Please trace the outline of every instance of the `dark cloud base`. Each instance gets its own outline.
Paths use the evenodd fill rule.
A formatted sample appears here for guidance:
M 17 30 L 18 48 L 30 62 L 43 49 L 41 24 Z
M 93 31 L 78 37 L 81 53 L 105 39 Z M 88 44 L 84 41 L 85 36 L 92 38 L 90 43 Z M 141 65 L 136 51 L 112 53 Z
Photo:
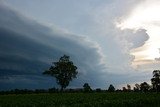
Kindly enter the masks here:
M 104 71 L 105 65 L 101 64 L 101 60 L 102 56 L 99 54 L 99 50 L 97 46 L 94 42 L 91 42 L 82 37 L 75 35 L 71 34 L 63 33 L 63 31 L 58 31 L 54 29 L 51 29 L 30 19 L 28 19 L 21 15 L 17 12 L 12 10 L 7 7 L 0 5 L 0 51 L 0 90 L 20 88 L 27 88 L 31 89 L 40 88 L 50 88 L 57 85 L 54 79 L 50 77 L 50 78 L 42 75 L 42 72 L 50 67 L 51 63 L 58 60 L 63 54 L 69 55 L 77 67 L 79 71 L 78 78 L 71 83 L 70 87 L 82 87 L 84 82 L 88 82 L 94 86 L 100 85 L 102 81 L 101 76 L 105 74 L 101 72 Z

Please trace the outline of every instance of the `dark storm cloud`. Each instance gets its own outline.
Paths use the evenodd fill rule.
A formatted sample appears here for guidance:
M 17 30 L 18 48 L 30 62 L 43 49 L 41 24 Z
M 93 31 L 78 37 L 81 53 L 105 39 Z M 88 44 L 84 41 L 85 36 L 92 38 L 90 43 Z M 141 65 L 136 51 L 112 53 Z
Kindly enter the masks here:
M 48 69 L 52 61 L 56 61 L 64 54 L 71 56 L 71 59 L 79 69 L 78 80 L 71 84 L 76 85 L 78 82 L 80 86 L 85 82 L 89 82 L 95 85 L 101 81 L 101 76 L 105 74 L 104 71 L 106 68 L 102 61 L 103 57 L 101 53 L 100 48 L 97 44 L 92 42 L 85 38 L 73 34 L 65 33 L 55 28 L 52 29 L 33 20 L 27 18 L 17 12 L 10 9 L 0 4 L 0 63 L 0 81 L 1 89 L 20 88 L 41 88 L 50 87 L 54 84 L 51 84 L 51 80 L 43 76 L 42 73 L 45 69 Z

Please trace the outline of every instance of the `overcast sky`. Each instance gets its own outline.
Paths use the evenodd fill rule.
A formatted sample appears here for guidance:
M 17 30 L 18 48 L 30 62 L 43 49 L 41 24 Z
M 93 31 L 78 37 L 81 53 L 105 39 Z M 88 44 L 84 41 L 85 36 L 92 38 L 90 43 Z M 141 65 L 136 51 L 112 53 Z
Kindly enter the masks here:
M 159 34 L 160 28 L 160 4 L 159 0 L 79 0 L 36 0 L 32 1 L 26 0 L 1 0 L 0 3 L 0 86 L 0 90 L 19 88 L 29 88 L 33 89 L 38 88 L 46 88 L 57 87 L 55 80 L 51 77 L 43 76 L 42 72 L 50 67 L 51 63 L 58 60 L 62 55 L 67 54 L 78 68 L 78 78 L 72 81 L 69 87 L 82 87 L 85 82 L 87 82 L 94 88 L 100 87 L 101 88 L 107 88 L 112 83 L 117 89 L 128 84 L 133 84 L 146 81 L 149 82 L 152 76 L 152 71 L 156 69 L 160 69 L 160 38 Z

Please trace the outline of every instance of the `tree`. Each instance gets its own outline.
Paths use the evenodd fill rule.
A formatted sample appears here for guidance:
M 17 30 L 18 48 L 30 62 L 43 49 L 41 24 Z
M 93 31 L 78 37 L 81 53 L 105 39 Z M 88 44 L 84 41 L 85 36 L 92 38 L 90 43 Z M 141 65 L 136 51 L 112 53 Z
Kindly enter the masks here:
M 160 70 L 154 70 L 153 73 L 153 79 L 152 77 L 151 82 L 153 86 L 153 90 L 160 91 Z
M 94 91 L 98 92 L 102 92 L 102 89 L 100 88 L 98 88 Z
M 109 92 L 114 92 L 115 90 L 115 88 L 111 83 L 108 89 Z
M 130 91 L 131 91 L 131 87 L 128 83 L 127 85 L 127 90 Z
M 148 83 L 146 82 L 144 82 L 140 84 L 140 87 L 141 91 L 145 92 L 149 90 L 150 87 Z
M 140 89 L 140 85 L 136 83 L 134 89 L 134 91 L 139 91 Z
M 72 81 L 73 78 L 76 78 L 77 72 L 78 74 L 77 68 L 73 63 L 73 62 L 69 60 L 70 57 L 66 55 L 65 55 L 61 57 L 58 62 L 53 62 L 53 64 L 49 69 L 49 70 L 44 71 L 43 74 L 45 74 L 50 75 L 56 78 L 57 84 L 59 84 L 61 87 L 61 91 L 68 86 L 70 81 Z
M 86 83 L 83 85 L 84 91 L 84 92 L 88 92 L 92 91 L 92 90 L 88 83 Z
M 122 87 L 123 92 L 126 92 L 127 91 L 126 87 Z

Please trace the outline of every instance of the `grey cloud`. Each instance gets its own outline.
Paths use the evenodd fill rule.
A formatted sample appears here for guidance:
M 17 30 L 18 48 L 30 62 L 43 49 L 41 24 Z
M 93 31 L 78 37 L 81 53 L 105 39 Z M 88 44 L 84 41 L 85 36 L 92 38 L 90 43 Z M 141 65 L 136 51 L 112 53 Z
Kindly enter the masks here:
M 50 87 L 56 86 L 56 84 L 54 80 L 55 79 L 49 78 L 48 80 L 48 77 L 33 75 L 12 75 L 8 76 L 1 76 L 0 82 L 1 86 L 0 90 L 9 90 L 17 88 L 26 89 L 31 89 L 35 88 L 38 89 L 42 88 L 44 89 Z
M 155 58 L 156 61 L 160 61 L 160 58 Z
M 100 76 L 108 73 L 103 73 L 106 68 L 104 64 L 100 60 L 104 57 L 100 53 L 100 47 L 93 42 L 83 37 L 78 36 L 74 34 L 66 33 L 62 31 L 58 31 L 57 29 L 52 29 L 33 20 L 29 19 L 14 11 L 4 6 L 0 5 L 0 13 L 1 11 L 0 18 L 0 78 L 1 90 L 8 87 L 15 88 L 17 87 L 24 88 L 25 84 L 31 88 L 36 88 L 33 84 L 41 79 L 34 77 L 38 76 L 43 79 L 42 72 L 49 67 L 52 61 L 57 61 L 59 57 L 65 54 L 69 55 L 75 64 L 79 69 L 79 75 L 78 80 L 71 84 L 76 84 L 78 81 L 82 84 L 87 81 L 92 83 L 95 82 L 97 83 L 102 81 Z M 40 85 L 38 86 L 43 88 L 47 85 Z M 45 78 L 44 81 L 50 81 L 50 79 Z M 14 79 L 14 82 L 9 81 Z M 29 85 L 30 82 L 30 87 Z
M 143 46 L 145 43 L 149 38 L 149 36 L 146 32 L 146 30 L 142 29 L 140 29 L 136 31 L 130 30 L 129 29 L 127 30 L 122 31 L 125 32 L 126 38 L 126 40 L 130 43 L 132 43 L 131 49 Z
M 160 56 L 159 58 L 155 58 L 155 61 L 160 61 Z
M 155 58 L 156 61 L 160 61 L 160 56 L 159 58 Z M 159 49 L 159 54 L 160 52 L 160 47 Z
M 107 78 L 107 83 L 120 84 L 127 84 L 127 82 L 132 83 L 138 82 L 149 81 L 151 76 L 151 71 L 146 72 L 140 71 L 132 67 L 132 61 L 133 63 L 135 57 L 134 56 L 130 54 L 131 50 L 138 47 L 143 46 L 145 42 L 149 39 L 149 37 L 144 29 L 140 29 L 136 31 L 131 30 L 127 29 L 123 31 L 118 28 L 115 27 L 115 21 L 117 21 L 117 19 L 120 19 L 132 10 L 140 1 L 135 0 L 127 1 L 120 1 L 116 0 L 110 4 L 104 4 L 103 6 L 101 5 L 93 11 L 91 13 L 93 14 L 94 22 L 95 20 L 94 25 L 91 32 L 99 43 L 102 44 L 103 51 L 106 55 L 107 61 L 106 63 L 108 67 L 107 71 L 114 75 L 108 75 Z
M 63 27 L 79 34 L 84 34 L 88 35 L 100 43 L 107 60 L 105 63 L 100 61 L 106 59 L 98 52 L 101 52 L 100 47 L 91 41 L 86 38 L 78 36 L 75 34 L 66 33 L 61 30 L 57 30 L 56 27 L 52 29 L 31 19 L 29 19 L 19 13 L 1 5 L 0 6 L 0 61 L 0 84 L 3 89 L 8 89 L 17 87 L 24 88 L 24 87 L 37 88 L 51 87 L 56 84 L 53 84 L 50 77 L 49 79 L 41 75 L 42 72 L 49 67 L 52 61 L 57 61 L 60 56 L 67 54 L 71 56 L 71 60 L 76 64 L 79 69 L 78 79 L 73 81 L 70 86 L 81 87 L 84 82 L 89 82 L 92 87 L 98 87 L 107 88 L 110 83 L 115 84 L 114 85 L 127 83 L 126 81 L 132 82 L 144 80 L 145 79 L 141 77 L 147 73 L 136 72 L 130 65 L 134 58 L 135 57 L 130 55 L 130 49 L 140 46 L 148 39 L 146 34 L 144 30 L 138 31 L 133 34 L 133 31 L 128 30 L 123 32 L 118 29 L 114 27 L 113 21 L 115 17 L 118 17 L 127 12 L 128 12 L 128 8 L 133 8 L 137 4 L 138 0 L 125 1 L 127 7 L 123 8 L 124 6 L 123 2 L 118 0 L 115 2 L 111 2 L 108 4 L 98 5 L 101 7 L 96 11 L 92 8 L 84 14 L 87 16 L 77 20 L 73 23 L 70 23 L 74 17 L 68 17 L 69 20 L 63 20 L 60 24 L 57 14 L 55 14 L 58 20 L 56 20 L 60 25 L 63 23 L 65 27 Z M 65 22 L 69 23 L 65 25 Z M 107 63 L 107 69 L 105 68 Z M 14 82 L 10 81 L 14 80 Z

